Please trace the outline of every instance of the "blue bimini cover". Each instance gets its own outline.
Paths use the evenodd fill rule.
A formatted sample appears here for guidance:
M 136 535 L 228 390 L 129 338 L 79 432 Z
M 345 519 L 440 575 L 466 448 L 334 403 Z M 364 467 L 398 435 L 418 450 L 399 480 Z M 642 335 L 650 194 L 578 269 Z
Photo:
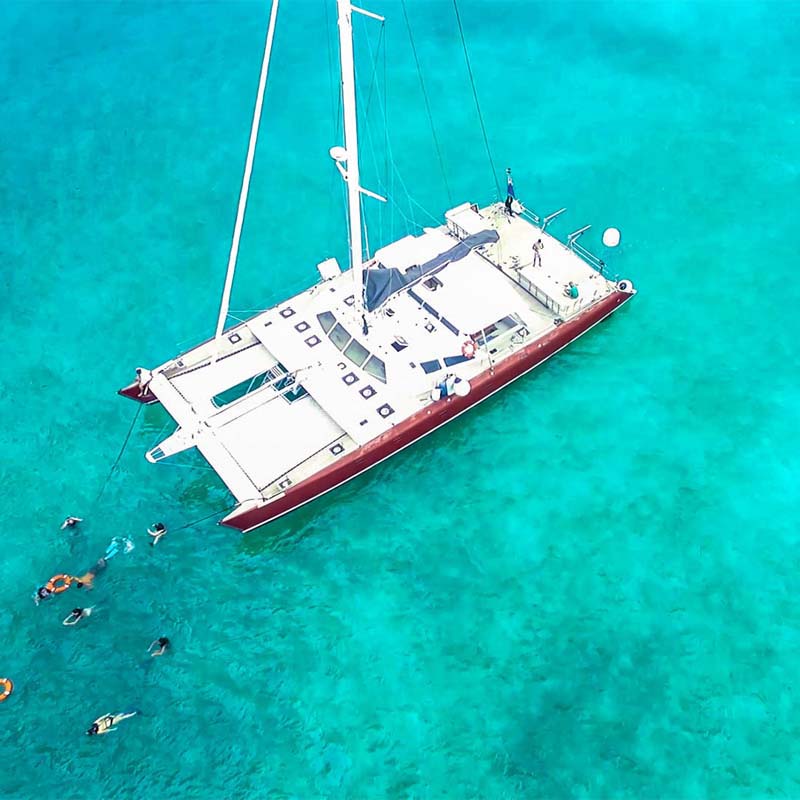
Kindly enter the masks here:
M 448 264 L 463 258 L 477 247 L 498 241 L 499 235 L 495 230 L 489 229 L 472 235 L 421 265 L 415 265 L 403 272 L 399 269 L 380 267 L 366 269 L 364 279 L 365 305 L 368 311 L 373 311 L 380 307 L 388 298 L 405 288 L 412 285 L 427 275 L 433 274 Z

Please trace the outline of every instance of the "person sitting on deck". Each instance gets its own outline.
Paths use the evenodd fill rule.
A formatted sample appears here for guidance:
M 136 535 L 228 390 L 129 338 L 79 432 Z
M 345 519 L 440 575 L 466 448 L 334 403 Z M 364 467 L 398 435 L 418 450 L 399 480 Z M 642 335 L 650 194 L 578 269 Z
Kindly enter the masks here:
M 564 294 L 572 299 L 576 299 L 579 295 L 579 291 L 577 286 L 574 282 L 570 281 L 564 290 Z
M 149 384 L 152 379 L 152 372 L 143 368 L 136 368 L 137 381 L 139 388 L 139 392 L 138 396 L 142 397 L 149 392 Z

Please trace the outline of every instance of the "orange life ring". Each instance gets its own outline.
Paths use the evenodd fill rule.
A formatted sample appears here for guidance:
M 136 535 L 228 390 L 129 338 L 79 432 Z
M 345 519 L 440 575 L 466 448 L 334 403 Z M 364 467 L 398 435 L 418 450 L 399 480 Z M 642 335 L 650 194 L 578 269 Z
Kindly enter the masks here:
M 466 358 L 470 359 L 474 358 L 477 351 L 477 346 L 473 339 L 467 339 L 463 344 L 461 350 L 462 355 Z
M 2 702 L 9 697 L 13 690 L 13 683 L 10 679 L 6 678 L 0 678 L 0 702 Z
M 51 592 L 55 594 L 61 593 L 67 590 L 70 586 L 73 579 L 71 576 L 64 574 L 58 574 L 51 578 L 46 585 L 46 588 Z M 57 582 L 62 582 L 60 585 L 56 585 Z

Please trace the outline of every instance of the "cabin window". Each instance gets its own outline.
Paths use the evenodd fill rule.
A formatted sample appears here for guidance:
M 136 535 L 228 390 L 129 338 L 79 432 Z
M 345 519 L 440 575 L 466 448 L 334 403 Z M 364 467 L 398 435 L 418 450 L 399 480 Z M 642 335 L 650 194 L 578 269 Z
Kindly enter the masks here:
M 327 334 L 335 324 L 336 320 L 334 314 L 328 311 L 326 311 L 317 315 L 318 321 L 324 332 Z
M 329 332 L 329 337 L 333 343 L 339 350 L 343 350 L 352 337 L 350 335 L 342 325 L 337 323 L 333 329 Z
M 439 318 L 439 314 L 431 305 L 426 302 L 423 302 L 422 307 L 429 313 L 433 316 L 438 319 Z
M 344 355 L 357 366 L 361 366 L 366 360 L 370 354 L 368 350 L 359 342 L 357 340 L 353 339 L 344 351 Z
M 443 325 L 454 334 L 459 336 L 459 330 L 451 323 L 445 318 L 441 316 L 440 320 Z
M 466 357 L 462 355 L 446 357 L 445 356 L 444 361 L 445 366 L 450 367 L 464 362 L 470 360 Z
M 442 368 L 441 363 L 437 360 L 432 360 L 428 361 L 420 362 L 420 365 L 426 374 L 429 374 L 433 372 L 437 371 Z
M 372 355 L 363 366 L 364 371 L 384 383 L 386 383 L 386 374 L 385 363 L 376 356 Z

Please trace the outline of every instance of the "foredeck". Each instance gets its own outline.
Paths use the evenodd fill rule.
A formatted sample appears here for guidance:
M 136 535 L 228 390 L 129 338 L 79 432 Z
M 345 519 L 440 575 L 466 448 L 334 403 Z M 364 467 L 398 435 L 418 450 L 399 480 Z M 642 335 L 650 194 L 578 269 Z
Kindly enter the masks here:
M 371 269 L 394 269 L 399 281 L 410 280 L 365 316 L 355 301 L 352 273 L 339 274 L 226 331 L 218 359 L 211 341 L 154 370 L 152 388 L 181 429 L 149 454 L 153 461 L 195 444 L 239 501 L 273 497 L 320 469 L 373 440 L 438 399 L 436 387 L 448 375 L 466 382 L 510 356 L 516 349 L 549 332 L 558 323 L 608 295 L 615 285 L 556 239 L 521 217 L 507 217 L 500 203 L 482 209 L 466 204 L 448 212 L 445 225 L 377 250 Z M 497 240 L 440 264 L 435 260 L 469 236 L 495 230 Z M 542 238 L 541 266 L 533 266 L 533 244 Z M 468 341 L 478 344 L 475 358 L 465 358 L 461 350 Z M 436 264 L 429 274 L 411 280 L 419 264 Z M 571 299 L 564 293 L 570 281 L 578 286 L 579 298 Z

